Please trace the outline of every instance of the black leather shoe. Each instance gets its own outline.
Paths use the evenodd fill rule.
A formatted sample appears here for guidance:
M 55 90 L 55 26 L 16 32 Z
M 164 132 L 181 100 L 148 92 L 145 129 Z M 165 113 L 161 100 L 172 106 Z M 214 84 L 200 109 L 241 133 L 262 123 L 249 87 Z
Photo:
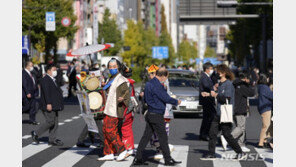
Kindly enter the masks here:
M 30 124 L 35 125 L 39 125 L 41 123 L 34 121 L 32 122 L 30 122 Z
M 48 142 L 48 145 L 57 146 L 62 146 L 64 144 L 61 140 L 57 139 L 56 140 L 52 142 Z
M 148 165 L 148 163 L 144 162 L 143 159 L 136 159 L 136 157 L 133 161 L 132 165 L 130 166 L 144 165 Z
M 216 158 L 216 156 L 211 154 L 204 154 L 206 155 L 202 155 L 204 156 L 199 159 L 203 160 L 215 160 Z
M 39 144 L 39 140 L 37 135 L 34 130 L 33 132 L 32 130 L 31 135 L 33 142 L 36 142 L 34 143 Z
M 209 141 L 209 137 L 205 136 L 201 136 L 199 139 L 199 140 L 204 141 Z
M 75 145 L 78 147 L 90 148 L 89 147 L 91 146 L 84 144 L 86 143 L 79 142 Z
M 167 166 L 174 166 L 178 164 L 182 163 L 182 161 L 176 161 L 172 158 L 168 161 L 166 161 L 164 165 Z

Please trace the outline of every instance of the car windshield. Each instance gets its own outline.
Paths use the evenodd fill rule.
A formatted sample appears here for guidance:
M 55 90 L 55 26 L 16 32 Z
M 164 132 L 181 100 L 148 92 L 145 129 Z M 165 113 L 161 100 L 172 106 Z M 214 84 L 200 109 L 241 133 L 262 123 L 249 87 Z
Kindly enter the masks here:
M 170 72 L 169 79 L 169 83 L 170 87 L 198 87 L 198 79 L 197 75 L 192 74 L 176 73 L 171 74 Z

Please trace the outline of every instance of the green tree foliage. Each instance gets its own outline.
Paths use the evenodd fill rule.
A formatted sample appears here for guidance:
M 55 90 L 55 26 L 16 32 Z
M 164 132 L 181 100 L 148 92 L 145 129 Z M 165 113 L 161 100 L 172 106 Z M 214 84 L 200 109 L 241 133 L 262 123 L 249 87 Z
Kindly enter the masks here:
M 41 53 L 45 51 L 46 55 L 46 63 L 50 55 L 49 54 L 51 49 L 54 49 L 55 59 L 56 61 L 57 59 L 56 53 L 57 49 L 57 43 L 58 39 L 65 36 L 68 40 L 72 40 L 76 31 L 77 31 L 78 27 L 74 25 L 77 19 L 74 14 L 73 7 L 73 0 L 37 0 L 39 1 L 33 0 L 27 0 L 23 2 L 24 6 L 22 10 L 22 30 L 24 35 L 29 35 L 34 48 L 35 48 Z M 56 26 L 56 31 L 50 32 L 45 31 L 45 13 L 49 11 L 55 12 Z M 71 25 L 67 27 L 62 26 L 61 22 L 62 18 L 66 16 L 71 19 Z
M 258 65 L 259 63 L 259 46 L 262 39 L 262 18 L 254 18 L 250 19 L 238 19 L 235 25 L 231 25 L 229 33 L 227 35 L 227 39 L 231 41 L 231 43 L 229 46 L 231 56 L 235 58 L 239 64 L 243 63 L 245 57 L 250 54 L 250 50 L 249 45 L 253 45 L 255 50 L 255 59 Z M 237 14 L 257 14 L 261 15 L 265 13 L 267 14 L 267 26 L 266 24 L 267 39 L 273 39 L 273 6 L 247 6 L 241 5 L 237 7 Z M 260 2 L 272 2 L 272 0 L 260 0 Z M 252 0 L 239 0 L 239 2 L 249 2 Z
M 187 40 L 185 39 L 184 38 L 180 44 L 179 43 L 178 52 L 178 59 L 182 61 L 186 64 L 190 64 L 190 59 L 194 59 L 197 58 L 197 54 L 198 52 L 196 47 L 196 43 L 191 43 Z
M 204 56 L 205 58 L 216 57 L 217 56 L 216 53 L 215 49 L 212 48 L 208 46 L 207 45 Z
M 143 66 L 144 64 L 144 59 L 146 58 L 146 54 L 147 52 L 144 45 L 144 28 L 142 22 L 138 22 L 137 24 L 132 20 L 128 20 L 127 23 L 127 30 L 125 30 L 124 35 L 124 46 L 130 46 L 130 50 L 128 51 L 126 51 L 122 54 L 123 60 L 129 67 L 131 64 L 131 60 L 139 66 Z
M 154 46 L 158 46 L 159 42 L 159 38 L 157 38 L 155 30 L 151 27 L 147 27 L 149 28 L 145 31 L 144 30 L 144 34 L 143 38 L 144 40 L 144 45 L 146 53 L 145 60 L 144 59 L 144 64 L 158 63 L 159 60 L 153 60 L 152 57 L 152 47 Z
M 110 18 L 111 14 L 109 9 L 107 7 L 104 13 L 103 19 L 103 23 L 99 23 L 99 34 L 98 43 L 101 43 L 103 37 L 104 39 L 104 43 L 113 43 L 115 44 L 114 47 L 106 50 L 104 52 L 105 55 L 117 55 L 122 47 L 122 44 L 121 33 L 116 23 L 116 20 Z
M 171 65 L 175 63 L 176 57 L 175 52 L 172 41 L 170 34 L 168 32 L 166 22 L 166 17 L 164 12 L 165 12 L 164 6 L 162 4 L 161 11 L 161 34 L 159 38 L 159 45 L 162 46 L 168 46 L 169 52 L 169 58 L 165 60 L 165 63 Z

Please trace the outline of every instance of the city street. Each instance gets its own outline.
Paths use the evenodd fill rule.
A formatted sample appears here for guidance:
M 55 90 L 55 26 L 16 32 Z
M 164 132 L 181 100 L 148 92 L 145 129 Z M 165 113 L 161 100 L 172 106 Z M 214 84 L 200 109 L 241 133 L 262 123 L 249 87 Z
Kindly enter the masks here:
M 64 142 L 64 146 L 56 147 L 47 145 L 48 133 L 46 133 L 40 137 L 41 143 L 38 145 L 31 144 L 32 140 L 30 134 L 31 131 L 37 129 L 38 125 L 34 126 L 27 123 L 28 118 L 28 114 L 23 114 L 22 139 L 22 161 L 24 167 L 31 167 L 48 166 L 55 167 L 64 166 L 86 167 L 84 166 L 93 167 L 103 166 L 114 167 L 119 166 L 121 167 L 130 166 L 132 162 L 133 158 L 132 156 L 121 162 L 111 161 L 97 161 L 98 155 L 102 157 L 102 149 L 92 146 L 89 148 L 77 148 L 75 144 L 80 133 L 85 125 L 84 121 L 80 115 L 80 110 L 77 99 L 65 99 L 65 110 L 59 113 L 59 121 L 58 138 Z M 220 167 L 244 167 L 248 166 L 257 167 L 273 166 L 273 152 L 269 149 L 259 149 L 254 147 L 258 141 L 261 124 L 260 115 L 258 114 L 256 106 L 251 106 L 251 114 L 247 121 L 247 147 L 251 150 L 250 155 L 253 154 L 247 160 L 237 161 L 221 159 L 221 156 L 234 153 L 233 150 L 222 151 L 221 145 L 216 148 L 217 160 L 213 161 L 201 161 L 200 158 L 207 150 L 207 142 L 198 140 L 201 121 L 202 120 L 195 115 L 179 115 L 170 123 L 170 130 L 169 143 L 174 145 L 174 150 L 171 154 L 176 160 L 180 160 L 183 162 L 178 166 L 199 167 Z M 139 114 L 135 114 L 133 128 L 135 143 L 138 144 L 143 133 L 145 126 L 144 118 Z M 159 161 L 149 158 L 149 156 L 153 155 L 157 152 L 151 148 L 148 143 L 144 156 L 150 166 L 163 166 L 164 162 L 163 160 Z M 39 122 L 43 122 L 44 118 L 40 110 L 35 118 Z M 262 154 L 263 160 L 254 160 L 258 154 Z

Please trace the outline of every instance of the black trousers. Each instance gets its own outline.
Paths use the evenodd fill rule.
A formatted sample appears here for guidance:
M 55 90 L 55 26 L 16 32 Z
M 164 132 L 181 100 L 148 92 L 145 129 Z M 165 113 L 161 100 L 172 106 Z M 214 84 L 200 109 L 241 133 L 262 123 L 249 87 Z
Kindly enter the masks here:
M 49 130 L 49 142 L 51 142 L 55 141 L 57 133 L 58 125 L 58 111 L 42 111 L 43 114 L 45 118 L 45 122 L 42 123 L 39 128 L 35 131 L 37 135 L 38 136 L 42 135 L 45 131 Z
M 157 132 L 156 133 L 159 139 L 160 147 L 162 151 L 165 161 L 169 161 L 171 159 L 170 152 L 168 144 L 168 137 L 165 128 L 165 124 L 163 115 L 154 113 L 150 113 L 148 110 L 146 117 L 145 116 L 146 123 L 146 127 L 143 135 L 140 141 L 139 145 L 137 149 L 136 158 L 138 159 L 142 159 L 142 155 L 143 151 L 147 145 L 150 140 L 152 136 L 153 132 Z
M 217 139 L 217 134 L 218 134 L 220 130 L 222 130 L 222 134 L 228 143 L 231 148 L 237 153 L 242 153 L 241 147 L 240 147 L 238 143 L 233 137 L 231 134 L 232 130 L 232 123 L 220 123 L 220 117 L 216 115 L 215 115 L 213 120 L 211 124 L 209 135 L 210 140 L 209 141 L 209 153 L 213 155 L 215 154 L 215 150 Z
M 201 137 L 205 137 L 209 136 L 209 133 L 211 125 L 212 120 L 214 119 L 214 114 L 215 116 L 216 110 L 214 104 L 206 103 L 202 105 L 203 110 L 203 114 L 202 123 L 200 129 L 200 135 Z
M 77 89 L 76 84 L 78 83 L 75 81 L 71 81 L 70 79 L 69 84 L 68 93 L 68 97 L 72 96 L 73 95 L 72 92 L 72 86 L 76 92 Z
M 78 139 L 79 140 L 77 141 L 82 143 L 86 138 L 88 134 L 90 138 L 92 140 L 94 140 L 94 134 L 93 132 L 89 132 L 88 129 L 87 125 L 85 125 Z M 95 121 L 99 131 L 99 137 L 101 141 L 101 143 L 104 143 L 103 127 L 102 119 L 95 119 Z
M 33 96 L 33 98 L 29 99 L 29 106 L 30 104 L 29 112 L 29 116 L 30 122 L 34 122 L 36 119 L 36 115 L 38 108 L 37 98 L 36 100 Z

